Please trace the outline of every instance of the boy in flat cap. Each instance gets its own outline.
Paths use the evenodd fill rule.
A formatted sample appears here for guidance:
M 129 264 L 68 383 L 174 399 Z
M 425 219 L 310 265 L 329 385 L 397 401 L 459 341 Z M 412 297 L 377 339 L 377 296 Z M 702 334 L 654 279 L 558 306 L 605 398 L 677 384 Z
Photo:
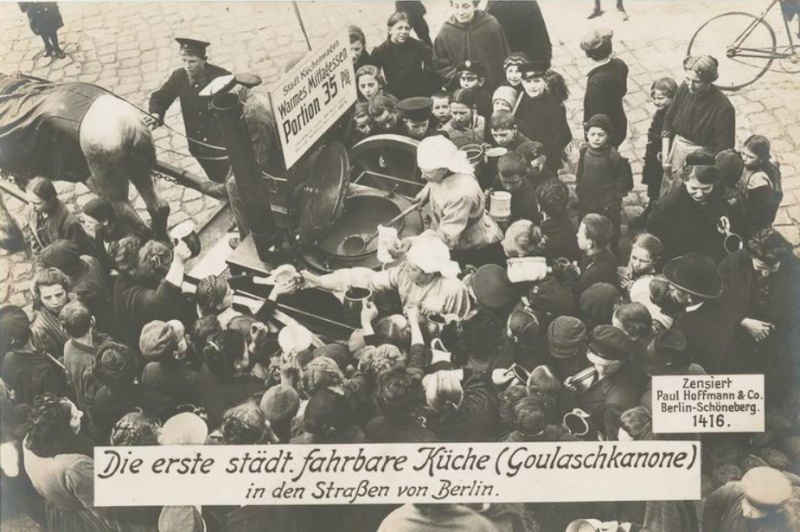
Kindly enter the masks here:
M 432 118 L 432 109 L 433 103 L 431 99 L 426 97 L 413 97 L 400 101 L 396 108 L 401 112 L 403 117 L 402 121 L 405 135 L 413 139 L 420 140 L 424 138 L 442 134 L 438 130 L 437 125 Z
M 798 523 L 787 504 L 792 497 L 792 487 L 790 481 L 781 471 L 768 467 L 755 467 L 747 472 L 740 482 L 729 482 L 712 493 L 707 499 L 703 513 L 703 530 L 716 530 L 730 532 L 775 532 L 797 530 Z
M 600 114 L 607 115 L 611 120 L 612 128 L 610 144 L 618 148 L 627 135 L 627 120 L 623 105 L 623 99 L 627 92 L 627 84 L 628 68 L 624 61 L 616 57 L 612 57 L 612 44 L 613 30 L 602 28 L 591 31 L 584 36 L 580 45 L 586 56 L 594 61 L 594 67 L 589 71 L 584 99 L 584 122 L 588 121 L 594 116 Z
M 217 77 L 230 74 L 230 72 L 207 62 L 206 49 L 210 43 L 192 39 L 177 38 L 180 48 L 180 57 L 184 67 L 174 71 L 163 85 L 150 95 L 149 111 L 152 116 L 146 118 L 146 123 L 153 128 L 163 125 L 166 112 L 176 98 L 180 101 L 189 151 L 197 160 L 208 177 L 214 182 L 223 183 L 229 172 L 230 166 L 221 133 L 216 124 L 210 105 L 210 97 L 202 97 L 198 94 L 210 82 Z

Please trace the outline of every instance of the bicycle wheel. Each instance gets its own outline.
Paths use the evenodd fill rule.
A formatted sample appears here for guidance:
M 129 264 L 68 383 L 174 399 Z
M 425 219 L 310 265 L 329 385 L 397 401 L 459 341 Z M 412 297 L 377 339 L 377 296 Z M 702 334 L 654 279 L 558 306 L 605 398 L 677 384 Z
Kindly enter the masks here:
M 736 90 L 751 84 L 761 77 L 769 68 L 774 58 L 776 46 L 776 38 L 773 30 L 768 23 L 750 14 L 741 12 L 731 12 L 720 15 L 708 20 L 696 31 L 689 44 L 687 55 L 711 55 L 719 61 L 719 78 L 714 84 L 722 90 Z

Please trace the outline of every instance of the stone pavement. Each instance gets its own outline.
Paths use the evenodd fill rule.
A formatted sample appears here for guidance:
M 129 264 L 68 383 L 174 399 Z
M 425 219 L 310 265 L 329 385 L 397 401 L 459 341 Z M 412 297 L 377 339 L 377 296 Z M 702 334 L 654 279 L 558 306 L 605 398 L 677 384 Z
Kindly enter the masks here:
M 149 95 L 179 64 L 173 37 L 188 36 L 206 39 L 213 43 L 209 50 L 210 61 L 234 71 L 252 71 L 264 79 L 263 91 L 278 79 L 287 62 L 307 50 L 290 2 L 181 3 L 102 3 L 80 2 L 60 5 L 65 24 L 59 35 L 68 59 L 52 61 L 42 56 L 42 42 L 28 30 L 27 20 L 14 3 L 0 3 L 0 72 L 19 71 L 55 81 L 67 80 L 96 83 L 145 108 Z M 624 203 L 627 217 L 639 213 L 645 200 L 644 188 L 638 182 L 647 131 L 653 111 L 648 99 L 651 81 L 669 75 L 681 80 L 681 62 L 692 34 L 706 18 L 732 9 L 730 1 L 628 1 L 629 22 L 623 22 L 609 0 L 605 16 L 587 21 L 592 2 L 540 1 L 554 47 L 554 69 L 564 74 L 572 93 L 567 105 L 573 135 L 580 139 L 584 82 L 589 63 L 577 44 L 589 28 L 607 24 L 615 33 L 615 52 L 630 66 L 629 91 L 626 99 L 630 140 L 624 143 L 621 152 L 631 160 L 638 186 Z M 800 238 L 800 76 L 770 72 L 755 84 L 730 96 L 737 110 L 738 142 L 757 131 L 772 140 L 773 153 L 782 163 L 785 197 L 775 225 L 798 249 Z M 299 6 L 312 44 L 319 43 L 332 31 L 353 22 L 365 30 L 369 50 L 385 37 L 385 21 L 393 10 L 393 2 L 299 2 Z M 0 255 L 0 303 L 28 305 L 32 268 L 25 254 Z M 162 181 L 158 188 L 172 206 L 171 225 L 191 217 L 200 223 L 210 216 L 217 201 Z M 154 133 L 161 159 L 202 174 L 196 162 L 186 155 L 186 140 L 162 127 Z M 92 198 L 84 186 L 60 183 L 58 189 L 71 208 L 78 208 Z M 448 2 L 427 1 L 428 20 L 434 34 L 448 14 Z M 737 1 L 735 10 L 759 13 L 767 2 Z M 167 117 L 167 124 L 182 132 L 180 112 L 176 103 Z M 12 200 L 8 203 L 15 215 L 22 215 L 22 203 Z M 772 18 L 780 42 L 784 37 L 780 18 Z M 572 156 L 577 156 L 577 140 L 573 145 Z M 144 213 L 142 201 L 137 199 L 136 206 Z

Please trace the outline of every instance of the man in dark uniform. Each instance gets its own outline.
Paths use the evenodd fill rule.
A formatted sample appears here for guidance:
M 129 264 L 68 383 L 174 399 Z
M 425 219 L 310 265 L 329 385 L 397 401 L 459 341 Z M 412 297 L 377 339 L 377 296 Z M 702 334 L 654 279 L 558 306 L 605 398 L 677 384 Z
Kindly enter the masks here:
M 180 45 L 180 56 L 184 66 L 174 71 L 163 85 L 150 96 L 149 111 L 152 116 L 146 119 L 147 124 L 153 128 L 163 125 L 166 112 L 177 97 L 180 101 L 189 150 L 203 168 L 209 179 L 218 183 L 223 183 L 230 170 L 230 165 L 224 145 L 221 133 L 216 126 L 210 104 L 211 98 L 199 96 L 200 91 L 210 82 L 217 77 L 230 74 L 226 69 L 207 63 L 206 49 L 209 43 L 192 39 L 179 38 L 175 39 Z
M 397 106 L 398 110 L 402 112 L 402 121 L 405 135 L 416 140 L 421 140 L 427 137 L 435 136 L 442 134 L 437 130 L 437 126 L 432 119 L 432 99 L 425 97 L 412 97 L 399 102 Z

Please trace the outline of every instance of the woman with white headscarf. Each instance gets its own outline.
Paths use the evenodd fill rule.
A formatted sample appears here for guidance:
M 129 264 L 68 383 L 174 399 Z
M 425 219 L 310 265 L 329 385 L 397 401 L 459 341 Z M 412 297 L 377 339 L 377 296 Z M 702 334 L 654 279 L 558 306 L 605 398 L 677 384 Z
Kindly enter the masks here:
M 422 140 L 417 149 L 417 162 L 423 177 L 428 183 L 417 198 L 428 198 L 432 219 L 431 228 L 447 246 L 452 251 L 457 255 L 460 262 L 468 262 L 480 266 L 471 260 L 475 254 L 470 253 L 502 240 L 503 232 L 485 210 L 485 198 L 465 153 L 458 150 L 452 142 L 443 136 L 434 136 Z
M 459 272 L 458 264 L 450 260 L 449 250 L 437 237 L 429 233 L 425 233 L 416 238 L 400 264 L 381 271 L 375 271 L 368 268 L 358 268 L 342 269 L 327 275 L 319 276 L 307 271 L 302 272 L 307 285 L 329 291 L 343 293 L 352 288 L 368 288 L 374 292 L 397 291 L 403 307 L 412 306 L 418 307 L 423 315 L 437 314 L 464 317 L 471 311 L 471 302 L 468 289 L 464 283 L 456 277 Z

